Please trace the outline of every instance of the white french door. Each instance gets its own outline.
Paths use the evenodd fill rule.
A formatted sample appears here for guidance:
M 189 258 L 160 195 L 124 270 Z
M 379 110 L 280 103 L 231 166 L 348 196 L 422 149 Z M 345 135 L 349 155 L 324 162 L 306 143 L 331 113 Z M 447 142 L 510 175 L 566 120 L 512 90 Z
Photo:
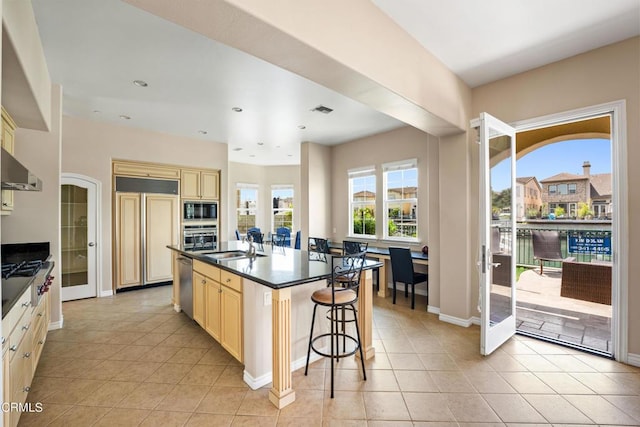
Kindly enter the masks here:
M 98 184 L 83 177 L 63 174 L 61 181 L 61 230 L 62 264 L 61 272 L 62 278 L 62 301 L 66 301 L 85 298 L 96 297 L 97 293 L 97 212 L 97 202 Z
M 515 129 L 486 113 L 481 113 L 479 118 L 480 150 L 480 237 L 479 259 L 480 283 L 481 339 L 481 354 L 486 355 L 490 354 L 516 333 L 516 293 L 515 289 L 516 231 L 515 225 L 516 209 L 515 178 Z

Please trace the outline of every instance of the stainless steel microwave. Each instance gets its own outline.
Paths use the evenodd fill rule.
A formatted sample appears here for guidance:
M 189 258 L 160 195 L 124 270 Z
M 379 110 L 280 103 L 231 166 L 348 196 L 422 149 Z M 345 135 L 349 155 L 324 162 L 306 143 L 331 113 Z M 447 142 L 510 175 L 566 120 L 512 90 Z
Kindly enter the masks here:
M 218 217 L 218 202 L 212 201 L 183 201 L 182 217 L 183 221 L 216 221 Z

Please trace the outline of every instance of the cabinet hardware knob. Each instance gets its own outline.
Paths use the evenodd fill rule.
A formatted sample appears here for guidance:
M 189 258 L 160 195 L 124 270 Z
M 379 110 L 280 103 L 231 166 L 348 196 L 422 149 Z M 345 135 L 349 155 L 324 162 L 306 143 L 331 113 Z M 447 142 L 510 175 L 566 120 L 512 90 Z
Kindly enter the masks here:
M 6 342 L 6 338 L 4 337 L 2 337 L 1 340 L 2 345 Z
M 15 352 L 16 350 L 17 352 L 17 345 L 12 345 L 10 348 L 10 350 Z
M 29 330 L 30 326 L 31 325 L 23 325 L 22 328 L 22 330 L 26 331 Z
M 26 352 L 28 353 L 24 353 L 24 357 L 27 358 L 29 358 L 31 356 L 31 352 Z
M 95 246 L 95 243 L 94 242 L 90 242 L 89 241 L 88 246 L 91 247 Z
M 30 302 L 28 301 L 24 302 L 22 304 L 23 307 L 28 307 L 30 304 Z
M 220 289 L 222 288 L 218 289 L 218 293 L 222 293 L 222 289 Z
M 232 279 L 228 278 L 226 280 L 227 283 L 231 282 L 231 280 Z
M 38 313 L 38 316 L 41 317 L 43 316 L 43 313 Z
M 203 285 L 206 284 L 206 280 L 203 279 L 202 282 Z
M 24 392 L 28 392 L 26 393 L 30 392 L 30 386 L 27 386 L 23 388 Z
M 39 340 L 38 343 L 39 344 L 41 345 L 45 343 L 44 342 L 43 340 Z

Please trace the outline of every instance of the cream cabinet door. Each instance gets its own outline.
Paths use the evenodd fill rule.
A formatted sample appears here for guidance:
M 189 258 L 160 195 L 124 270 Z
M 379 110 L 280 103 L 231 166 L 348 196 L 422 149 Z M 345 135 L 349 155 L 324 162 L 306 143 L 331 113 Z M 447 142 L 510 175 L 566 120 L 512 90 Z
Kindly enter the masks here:
M 196 322 L 202 326 L 206 325 L 205 324 L 205 304 L 207 280 L 206 276 L 205 276 L 195 271 L 193 273 L 193 318 Z
M 243 361 L 243 344 L 242 340 L 243 320 L 242 322 L 243 315 L 242 294 L 226 286 L 222 286 L 221 300 L 220 304 L 221 314 L 221 322 L 220 343 L 229 353 L 242 363 Z
M 185 170 L 184 168 L 181 172 L 181 198 L 186 199 L 200 199 L 200 171 L 196 170 Z
M 116 193 L 116 253 L 117 259 L 116 272 L 116 288 L 118 289 L 142 284 L 141 265 L 141 195 L 138 193 Z
M 219 197 L 219 172 L 201 171 L 201 195 L 202 199 L 210 199 L 217 200 Z
M 14 142 L 15 124 L 6 111 L 2 107 L 2 120 L 1 147 L 11 154 L 14 154 Z M 10 214 L 14 207 L 14 194 L 13 190 L 2 190 L 0 195 L 1 199 L 1 205 L 0 210 L 2 214 Z
M 165 281 L 171 281 L 173 277 L 172 251 L 167 248 L 168 245 L 174 245 L 178 244 L 179 223 L 178 200 L 177 196 L 157 194 L 146 194 L 145 199 L 145 218 L 146 222 L 145 235 L 145 254 L 146 258 L 145 271 L 145 283 L 155 283 Z
M 206 288 L 205 326 L 205 330 L 217 341 L 220 342 L 221 316 L 220 308 L 221 302 L 221 287 L 220 283 L 208 278 Z

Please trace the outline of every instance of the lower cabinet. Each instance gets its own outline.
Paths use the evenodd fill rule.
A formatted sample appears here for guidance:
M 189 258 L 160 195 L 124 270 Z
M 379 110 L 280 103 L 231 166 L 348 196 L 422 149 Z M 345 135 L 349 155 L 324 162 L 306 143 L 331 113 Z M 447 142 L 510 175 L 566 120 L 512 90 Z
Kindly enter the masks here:
M 242 363 L 243 359 L 243 317 L 242 278 L 206 263 L 194 260 L 193 269 L 194 319 L 235 358 Z
M 31 384 L 46 338 L 50 317 L 49 294 L 45 292 L 37 307 L 30 307 L 30 289 L 26 290 L 2 321 L 3 346 L 3 401 L 18 404 L 24 404 L 30 390 Z M 20 418 L 21 412 L 13 410 L 3 412 L 3 425 L 12 427 L 17 425 Z

